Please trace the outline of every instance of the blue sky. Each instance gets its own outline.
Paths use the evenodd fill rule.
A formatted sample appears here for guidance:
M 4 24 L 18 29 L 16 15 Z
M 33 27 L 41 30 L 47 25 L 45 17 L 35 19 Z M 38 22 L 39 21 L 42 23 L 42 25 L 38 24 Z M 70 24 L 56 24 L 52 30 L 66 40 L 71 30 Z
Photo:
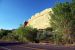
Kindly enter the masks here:
M 27 20 L 33 15 L 36 13 L 41 11 L 47 8 L 53 7 L 54 6 L 56 2 L 60 1 L 61 2 L 70 1 L 68 0 L 0 0 L 0 30 L 1 28 L 6 29 L 14 29 L 19 27 L 21 23 L 22 25 L 23 23 L 23 22 Z

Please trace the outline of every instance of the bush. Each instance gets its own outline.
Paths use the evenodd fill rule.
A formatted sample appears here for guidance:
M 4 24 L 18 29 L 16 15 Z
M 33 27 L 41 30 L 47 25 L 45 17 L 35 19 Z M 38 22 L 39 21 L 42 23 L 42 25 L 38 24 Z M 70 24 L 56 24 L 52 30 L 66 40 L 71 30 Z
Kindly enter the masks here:
M 0 32 L 0 39 L 5 36 L 6 36 L 10 33 L 12 33 L 12 30 L 7 30 L 1 29 Z
M 36 39 L 37 29 L 34 29 L 28 26 L 24 27 L 19 27 L 17 30 L 13 31 L 13 36 L 15 36 L 15 39 L 19 41 L 24 42 L 28 41 L 29 43 L 29 41 L 34 42 L 35 42 Z
M 44 41 L 48 42 L 52 41 L 51 42 L 53 41 L 53 37 L 52 28 L 45 28 L 47 29 L 38 30 L 37 34 L 37 38 L 35 38 L 41 42 Z

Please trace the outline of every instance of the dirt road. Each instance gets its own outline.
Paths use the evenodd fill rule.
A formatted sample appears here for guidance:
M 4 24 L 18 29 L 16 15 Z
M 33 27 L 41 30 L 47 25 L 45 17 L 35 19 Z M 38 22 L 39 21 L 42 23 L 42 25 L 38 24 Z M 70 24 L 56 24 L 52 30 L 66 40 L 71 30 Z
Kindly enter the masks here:
M 8 43 L 10 42 L 0 42 L 0 50 L 75 50 L 75 47 L 74 46 L 70 47 L 60 46 L 51 45 L 47 44 L 49 45 L 42 44 L 30 43 L 24 43 L 12 42 Z

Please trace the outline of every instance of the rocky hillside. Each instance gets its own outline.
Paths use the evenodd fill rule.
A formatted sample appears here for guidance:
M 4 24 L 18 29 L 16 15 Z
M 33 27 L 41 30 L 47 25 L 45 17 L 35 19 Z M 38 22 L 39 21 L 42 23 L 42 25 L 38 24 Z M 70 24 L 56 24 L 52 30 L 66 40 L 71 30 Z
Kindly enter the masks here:
M 34 28 L 40 29 L 44 29 L 48 27 L 50 27 L 49 21 L 50 23 L 49 19 L 51 19 L 49 14 L 53 11 L 51 10 L 53 9 L 50 8 L 46 9 L 38 13 L 37 13 L 31 17 L 28 21 L 28 24 L 26 25 L 31 26 Z

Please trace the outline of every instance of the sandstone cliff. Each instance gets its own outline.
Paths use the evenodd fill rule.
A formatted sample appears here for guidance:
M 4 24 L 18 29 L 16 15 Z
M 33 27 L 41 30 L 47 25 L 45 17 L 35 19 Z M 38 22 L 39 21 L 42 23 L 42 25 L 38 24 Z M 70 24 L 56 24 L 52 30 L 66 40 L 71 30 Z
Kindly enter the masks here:
M 53 9 L 50 8 L 46 9 L 39 13 L 37 13 L 31 17 L 28 21 L 27 27 L 28 26 L 32 26 L 34 28 L 40 29 L 44 29 L 48 27 L 51 27 L 50 23 L 48 22 L 50 22 L 49 19 L 51 19 L 50 14 L 51 12 L 52 14 L 52 10 Z

